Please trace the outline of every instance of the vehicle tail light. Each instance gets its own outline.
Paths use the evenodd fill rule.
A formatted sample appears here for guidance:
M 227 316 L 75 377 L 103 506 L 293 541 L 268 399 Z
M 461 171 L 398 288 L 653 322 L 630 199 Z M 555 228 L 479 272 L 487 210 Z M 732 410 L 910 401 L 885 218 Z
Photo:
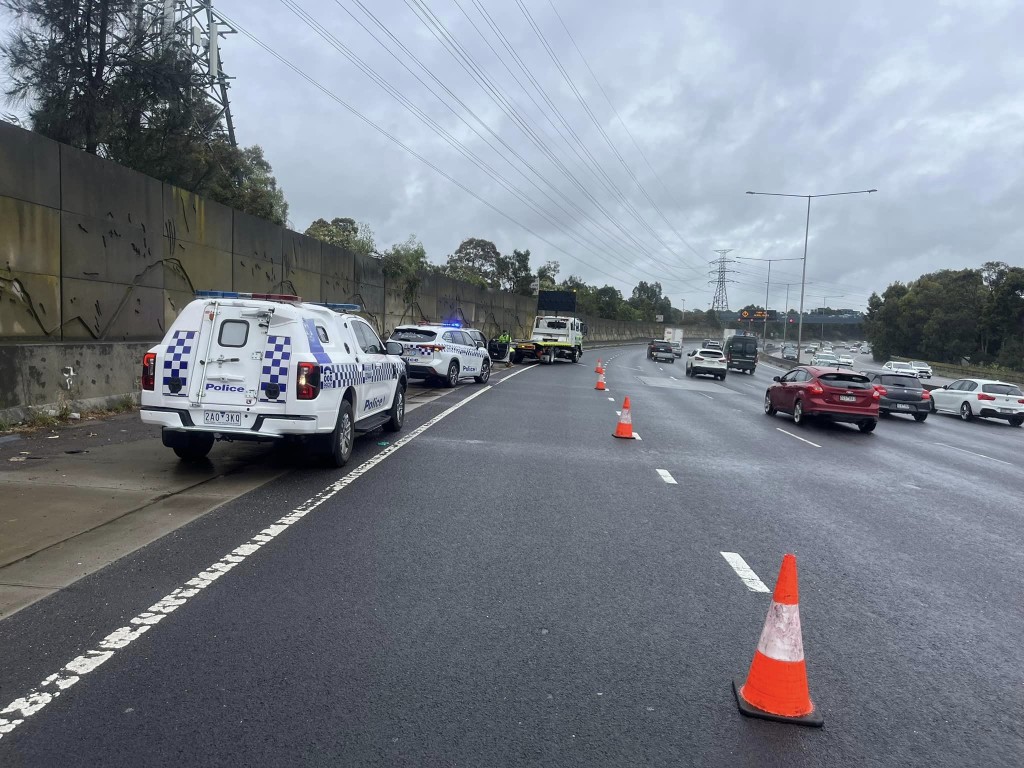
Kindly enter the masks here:
M 887 394 L 887 390 L 881 386 L 877 385 L 874 387 L 875 393 L 873 396 L 876 399 Z
M 927 400 L 931 399 L 931 396 L 929 390 L 923 388 L 922 393 L 922 400 Z
M 979 393 L 976 399 L 983 401 L 992 401 L 996 400 L 995 396 L 985 393 Z
M 704 358 L 700 356 L 695 356 L 695 361 L 704 361 L 705 358 Z
M 1024 399 L 1018 399 L 1017 403 L 1024 404 Z
M 146 353 L 143 358 L 142 365 L 141 388 L 147 391 L 153 391 L 155 388 L 155 369 L 156 353 Z
M 303 362 L 299 362 L 297 368 L 297 381 L 296 396 L 298 400 L 310 400 L 315 399 L 318 395 L 320 387 L 320 375 L 319 366 L 313 363 Z
M 824 390 L 819 381 L 815 379 L 812 381 L 807 390 L 809 394 L 814 395 L 820 395 L 824 394 Z

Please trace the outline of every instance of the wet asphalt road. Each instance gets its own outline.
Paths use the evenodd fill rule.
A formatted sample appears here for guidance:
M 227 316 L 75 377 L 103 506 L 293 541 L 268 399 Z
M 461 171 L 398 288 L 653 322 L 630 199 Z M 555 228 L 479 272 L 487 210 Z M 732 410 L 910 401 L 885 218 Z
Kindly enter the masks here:
M 1024 431 L 996 422 L 963 423 L 951 417 L 886 419 L 871 436 L 845 425 L 794 427 L 788 417 L 765 417 L 760 404 L 773 369 L 716 381 L 684 379 L 682 364 L 655 364 L 640 347 L 590 353 L 582 364 L 532 368 L 498 383 L 430 427 L 293 524 L 0 739 L 0 766 L 125 765 L 558 765 L 1016 766 L 1024 752 L 1023 549 Z M 241 498 L 0 623 L 0 708 L 37 688 L 41 681 L 276 520 L 382 451 L 377 436 L 362 438 L 347 470 L 296 467 L 289 475 Z M 813 730 L 741 718 L 729 685 L 749 667 L 770 596 L 749 591 L 719 554 L 739 553 L 770 588 L 785 551 L 798 555 L 804 640 L 812 695 L 825 717 L 825 728 Z M 468 384 L 410 414 L 404 435 L 482 388 Z M 623 396 L 630 395 L 637 442 L 611 438 Z M 610 354 L 607 395 L 593 390 L 596 355 Z M 657 470 L 667 470 L 678 484 L 664 483 Z

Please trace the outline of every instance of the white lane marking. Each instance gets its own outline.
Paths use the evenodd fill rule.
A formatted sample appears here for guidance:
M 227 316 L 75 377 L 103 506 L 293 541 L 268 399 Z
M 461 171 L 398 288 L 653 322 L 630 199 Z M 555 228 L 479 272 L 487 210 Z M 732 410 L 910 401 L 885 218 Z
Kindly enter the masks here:
M 798 440 L 820 449 L 822 446 L 811 441 L 801 437 L 781 428 L 776 427 L 777 430 Z
M 633 439 L 640 441 L 642 441 L 642 439 L 639 435 L 638 433 L 634 432 L 632 434 Z
M 672 376 L 670 376 L 670 379 L 675 381 L 679 381 L 678 380 L 676 377 Z
M 667 484 L 677 484 L 677 481 L 673 477 L 669 471 L 662 469 L 656 469 L 656 471 L 664 482 Z
M 733 569 L 749 590 L 755 592 L 767 593 L 771 590 L 766 586 L 738 553 L 724 551 L 720 553 L 727 562 Z
M 704 393 L 698 393 L 705 397 L 709 399 L 714 399 L 711 395 Z
M 407 444 L 463 406 L 493 387 L 486 385 L 458 403 L 453 405 L 353 469 L 348 473 L 267 527 L 130 620 L 128 624 L 115 630 L 99 641 L 95 647 L 68 662 L 55 673 L 50 675 L 25 695 L 14 700 L 0 711 L 0 739 L 78 682 L 82 676 L 91 672 L 109 660 L 117 651 L 122 650 L 229 571 L 257 552 L 266 544 Z
M 616 410 L 616 414 L 617 416 L 621 416 L 621 412 L 620 410 Z
M 608 397 L 608 400 L 614 402 L 614 398 L 610 397 Z
M 507 375 L 496 381 L 494 385 L 499 384 L 506 380 L 518 375 L 534 369 L 537 366 L 528 366 L 530 367 L 525 367 L 513 373 Z
M 1014 466 L 1012 463 L 985 455 L 940 442 L 933 443 L 943 447 L 945 447 L 988 460 Z

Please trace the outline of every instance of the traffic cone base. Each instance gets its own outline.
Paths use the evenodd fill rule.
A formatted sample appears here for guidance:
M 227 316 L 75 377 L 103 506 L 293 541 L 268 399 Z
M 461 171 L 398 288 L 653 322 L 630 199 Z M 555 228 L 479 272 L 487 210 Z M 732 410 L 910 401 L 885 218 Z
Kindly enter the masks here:
M 823 718 L 810 699 L 802 641 L 796 559 L 792 554 L 785 554 L 774 590 L 772 600 L 746 680 L 733 682 L 733 687 L 739 709 L 743 715 L 776 721 L 818 727 L 823 726 Z
M 779 715 L 759 709 L 746 701 L 742 693 L 744 686 L 744 680 L 733 680 L 733 687 L 739 710 L 744 716 L 759 718 L 779 722 L 803 725 L 811 727 L 822 727 L 824 723 L 823 717 L 816 708 L 806 715 L 800 716 L 787 716 Z
M 612 435 L 616 438 L 625 439 L 634 439 L 633 435 L 629 396 L 627 396 L 624 400 L 618 423 L 615 431 Z

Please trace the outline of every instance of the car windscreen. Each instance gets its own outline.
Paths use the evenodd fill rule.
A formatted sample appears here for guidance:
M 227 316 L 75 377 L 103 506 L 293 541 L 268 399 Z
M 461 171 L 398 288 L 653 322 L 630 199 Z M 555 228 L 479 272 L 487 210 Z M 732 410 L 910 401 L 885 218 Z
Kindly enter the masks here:
M 923 386 L 919 379 L 915 377 L 895 375 L 884 375 L 880 377 L 880 384 L 887 386 L 895 386 L 916 389 L 923 389 Z
M 707 358 L 720 359 L 724 357 L 723 353 L 717 350 L 702 349 L 698 351 L 697 355 Z
M 736 353 L 748 355 L 752 355 L 756 354 L 757 348 L 757 343 L 755 339 L 751 338 L 752 339 L 745 339 L 733 342 L 733 351 Z
M 437 333 L 434 331 L 412 328 L 397 328 L 392 334 L 391 339 L 396 341 L 417 342 L 428 342 L 436 339 Z
M 990 394 L 997 394 L 1017 396 L 1021 396 L 1022 392 L 1020 388 L 1014 385 L 1006 384 L 986 384 L 982 386 L 982 392 Z
M 817 378 L 826 385 L 839 388 L 856 389 L 870 389 L 872 386 L 869 379 L 865 376 L 857 374 L 837 373 L 824 373 Z

